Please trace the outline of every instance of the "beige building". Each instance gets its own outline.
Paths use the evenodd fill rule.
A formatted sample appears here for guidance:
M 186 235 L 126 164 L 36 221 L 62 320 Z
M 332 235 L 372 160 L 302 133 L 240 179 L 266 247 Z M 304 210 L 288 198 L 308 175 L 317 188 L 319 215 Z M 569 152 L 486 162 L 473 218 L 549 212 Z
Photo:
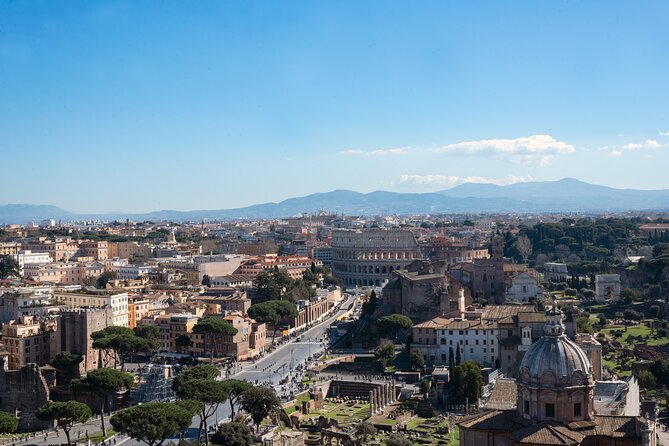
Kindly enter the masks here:
M 112 291 L 99 291 L 95 292 L 55 292 L 54 299 L 59 302 L 70 308 L 110 308 L 112 311 L 112 321 L 111 325 L 125 327 L 129 327 L 128 302 L 128 294 L 124 292 L 122 293 L 116 293 Z
M 239 269 L 239 273 L 247 276 L 253 278 L 264 271 L 270 271 L 276 268 L 286 271 L 291 278 L 297 280 L 302 278 L 305 270 L 310 269 L 312 262 L 318 267 L 322 266 L 322 261 L 313 259 L 306 256 L 280 256 L 272 254 L 261 256 L 241 262 Z
M 38 320 L 33 316 L 23 316 L 17 320 L 12 320 L 2 325 L 2 340 L 7 354 L 7 365 L 9 370 L 18 370 L 29 363 L 33 363 L 42 366 L 50 362 L 60 350 L 57 318 Z
M 105 271 L 104 265 L 96 262 L 85 263 L 79 262 L 58 263 L 57 262 L 46 264 L 28 264 L 24 266 L 24 276 L 29 277 L 36 281 L 46 283 L 51 283 L 68 285 L 83 284 L 87 279 L 96 278 Z
M 18 243 L 12 242 L 3 242 L 1 243 L 0 244 L 0 255 L 14 255 L 18 253 L 22 246 Z

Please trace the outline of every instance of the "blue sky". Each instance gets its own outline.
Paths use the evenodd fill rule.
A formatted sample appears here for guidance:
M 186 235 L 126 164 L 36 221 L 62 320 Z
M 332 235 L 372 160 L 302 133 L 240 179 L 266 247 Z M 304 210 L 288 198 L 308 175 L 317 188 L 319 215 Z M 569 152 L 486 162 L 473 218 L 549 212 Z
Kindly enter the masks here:
M 669 188 L 669 1 L 616 2 L 592 1 L 527 2 L 259 1 L 174 2 L 160 1 L 94 2 L 95 1 L 0 1 L 0 151 L 2 166 L 0 203 L 46 203 L 81 212 L 229 208 L 341 188 L 356 190 L 433 191 L 467 181 L 504 183 L 572 177 L 616 187 Z

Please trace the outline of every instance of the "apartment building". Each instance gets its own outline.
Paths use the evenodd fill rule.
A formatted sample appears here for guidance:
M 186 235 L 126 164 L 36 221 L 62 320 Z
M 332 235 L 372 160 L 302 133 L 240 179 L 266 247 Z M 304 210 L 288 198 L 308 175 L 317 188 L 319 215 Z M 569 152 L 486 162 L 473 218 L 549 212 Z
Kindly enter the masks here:
M 494 366 L 499 355 L 498 336 L 498 327 L 496 322 L 482 319 L 470 320 L 459 318 L 449 319 L 438 317 L 416 325 L 412 329 L 413 341 L 411 345 L 411 351 L 419 350 L 422 354 L 426 363 L 434 365 L 448 365 L 451 351 L 455 358 L 459 349 L 461 361 L 470 360 L 486 366 Z
M 21 274 L 25 276 L 25 271 L 24 269 L 25 265 L 42 265 L 53 261 L 51 257 L 48 253 L 44 252 L 33 252 L 29 250 L 22 250 L 15 254 L 11 254 L 11 257 L 15 259 L 19 263 Z
M 271 254 L 269 255 L 261 256 L 241 262 L 239 269 L 239 273 L 253 278 L 262 272 L 278 268 L 287 272 L 292 279 L 302 279 L 305 270 L 310 269 L 312 262 L 318 267 L 323 265 L 322 261 L 299 255 L 291 256 L 280 256 Z
M 45 264 L 28 264 L 24 265 L 24 276 L 29 277 L 38 282 L 70 285 L 79 284 L 83 284 L 87 279 L 96 278 L 104 272 L 105 268 L 103 264 L 95 262 L 80 262 L 58 263 L 57 262 Z
M 128 327 L 129 323 L 128 292 L 118 293 L 103 291 L 97 291 L 93 292 L 55 292 L 54 299 L 59 302 L 70 308 L 101 308 L 106 307 L 112 309 L 112 320 L 111 325 L 117 326 Z
M 2 324 L 2 339 L 7 355 L 6 361 L 9 370 L 18 370 L 29 363 L 33 363 L 42 366 L 51 361 L 60 350 L 58 326 L 57 318 L 39 319 L 33 316 L 22 316 L 18 319 Z

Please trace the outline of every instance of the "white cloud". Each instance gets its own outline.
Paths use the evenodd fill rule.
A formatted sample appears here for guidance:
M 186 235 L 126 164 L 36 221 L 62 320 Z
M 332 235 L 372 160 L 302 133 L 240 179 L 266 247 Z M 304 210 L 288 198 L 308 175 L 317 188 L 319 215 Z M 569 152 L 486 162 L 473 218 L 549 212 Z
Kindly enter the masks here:
M 514 162 L 521 162 L 526 163 L 537 162 L 544 166 L 549 163 L 555 155 L 566 153 L 572 153 L 576 151 L 574 146 L 555 139 L 549 135 L 534 135 L 512 139 L 496 139 L 460 142 L 432 149 L 433 153 L 444 153 L 457 155 L 480 156 L 489 156 Z
M 495 184 L 500 185 L 507 185 L 522 182 L 532 181 L 534 179 L 530 176 L 522 176 L 508 175 L 504 177 L 495 179 L 476 176 L 466 176 L 468 177 L 440 175 L 436 174 L 430 175 L 414 175 L 402 174 L 399 179 L 399 184 L 409 186 L 433 187 L 446 188 L 465 183 Z
M 660 136 L 669 136 L 669 131 L 661 131 L 659 132 L 658 132 Z
M 623 145 L 622 148 L 626 150 L 634 151 L 644 149 L 660 149 L 658 148 L 669 146 L 669 144 L 661 144 L 655 140 L 648 139 L 640 143 L 631 143 Z
M 393 148 L 389 149 L 382 149 L 366 151 L 364 150 L 349 150 L 338 152 L 343 155 L 362 156 L 375 156 L 398 155 L 406 155 L 410 153 L 413 149 L 409 148 Z
M 622 152 L 618 150 L 612 150 L 609 154 L 609 156 L 614 157 L 620 157 L 622 154 Z

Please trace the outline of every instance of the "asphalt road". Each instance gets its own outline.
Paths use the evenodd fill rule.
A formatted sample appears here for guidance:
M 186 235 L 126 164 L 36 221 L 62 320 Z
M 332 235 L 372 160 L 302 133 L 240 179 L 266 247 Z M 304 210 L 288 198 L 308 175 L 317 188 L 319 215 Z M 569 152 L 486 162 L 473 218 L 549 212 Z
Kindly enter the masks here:
M 290 399 L 291 393 L 297 392 L 296 384 L 280 385 L 281 381 L 287 377 L 292 378 L 298 376 L 297 382 L 299 382 L 299 373 L 295 369 L 300 364 L 304 367 L 308 358 L 313 355 L 323 352 L 325 345 L 319 341 L 324 338 L 328 328 L 338 317 L 346 312 L 346 308 L 353 302 L 353 296 L 347 295 L 346 299 L 335 314 L 301 334 L 299 341 L 295 340 L 283 344 L 254 363 L 243 364 L 241 371 L 226 378 L 242 379 L 258 385 L 271 385 L 284 401 Z M 220 422 L 228 421 L 231 413 L 229 404 L 227 402 L 218 406 L 217 413 L 209 419 L 209 424 L 214 425 Z M 43 438 L 36 438 L 24 443 L 18 444 L 51 445 L 65 443 L 65 437 L 62 433 L 56 437 L 53 432 L 46 442 Z M 88 430 L 91 434 L 99 431 L 99 419 L 95 422 L 90 422 L 73 428 L 74 433 Z M 134 446 L 144 445 L 145 444 L 120 435 L 115 437 L 115 445 Z M 187 433 L 187 438 L 196 438 L 199 424 L 199 417 L 194 417 L 191 427 Z M 109 441 L 105 444 L 114 444 Z M 177 437 L 173 440 L 176 444 Z M 221 379 L 226 379 L 225 375 Z

